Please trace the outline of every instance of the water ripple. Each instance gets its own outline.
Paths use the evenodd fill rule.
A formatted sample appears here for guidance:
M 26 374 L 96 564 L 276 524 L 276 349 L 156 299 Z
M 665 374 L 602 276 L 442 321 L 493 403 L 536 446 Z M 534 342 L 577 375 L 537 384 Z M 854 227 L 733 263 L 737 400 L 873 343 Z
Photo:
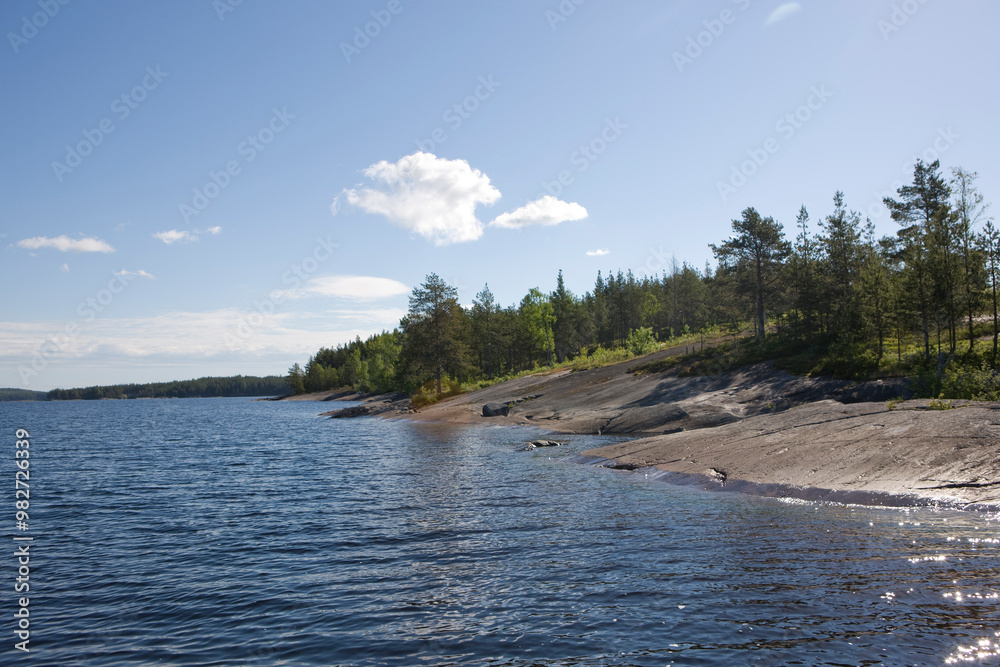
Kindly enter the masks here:
M 570 437 L 557 455 L 519 450 L 536 431 L 492 428 L 454 429 L 400 422 L 318 419 L 316 404 L 205 399 L 3 405 L 0 421 L 9 434 L 15 423 L 32 431 L 32 517 L 34 531 L 31 664 L 164 665 L 872 665 L 997 664 L 1000 653 L 1000 532 L 995 517 L 934 510 L 891 510 L 757 499 L 668 486 L 637 475 L 569 463 L 571 455 L 613 438 Z M 4 663 L 23 658 L 4 648 Z

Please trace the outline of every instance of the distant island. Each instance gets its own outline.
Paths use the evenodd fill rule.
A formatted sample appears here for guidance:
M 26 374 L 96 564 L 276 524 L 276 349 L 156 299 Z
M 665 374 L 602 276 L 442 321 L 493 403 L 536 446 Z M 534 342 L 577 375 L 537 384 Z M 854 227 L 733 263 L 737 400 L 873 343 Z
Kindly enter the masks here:
M 67 389 L 55 389 L 46 393 L 21 390 L 0 390 L 0 392 L 20 392 L 41 396 L 34 398 L 9 398 L 0 400 L 76 400 L 174 398 L 235 397 L 274 396 L 289 393 L 286 378 L 279 376 L 258 377 L 237 375 L 229 377 L 205 377 L 191 380 L 141 384 L 126 384 Z
M 17 401 L 41 401 L 48 400 L 46 392 L 36 391 L 14 388 L 0 388 L 0 402 Z

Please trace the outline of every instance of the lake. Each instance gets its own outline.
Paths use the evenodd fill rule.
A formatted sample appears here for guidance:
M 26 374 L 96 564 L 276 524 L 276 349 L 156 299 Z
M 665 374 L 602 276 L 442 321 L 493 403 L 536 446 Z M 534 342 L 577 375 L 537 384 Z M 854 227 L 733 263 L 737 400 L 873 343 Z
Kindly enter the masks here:
M 523 452 L 523 443 L 542 431 L 492 427 L 458 428 L 376 419 L 331 420 L 316 416 L 331 404 L 227 399 L 158 400 L 0 404 L 6 486 L 2 503 L 7 508 L 1 660 L 4 664 L 75 665 L 917 665 L 1000 664 L 1000 524 L 994 515 L 930 509 L 887 509 L 773 500 L 673 486 L 636 474 L 573 463 L 579 451 L 617 441 L 609 436 L 554 436 L 563 446 Z M 30 531 L 14 529 L 15 429 L 30 431 Z M 31 535 L 30 594 L 14 593 L 16 536 Z M 18 596 L 30 596 L 30 654 L 15 650 Z

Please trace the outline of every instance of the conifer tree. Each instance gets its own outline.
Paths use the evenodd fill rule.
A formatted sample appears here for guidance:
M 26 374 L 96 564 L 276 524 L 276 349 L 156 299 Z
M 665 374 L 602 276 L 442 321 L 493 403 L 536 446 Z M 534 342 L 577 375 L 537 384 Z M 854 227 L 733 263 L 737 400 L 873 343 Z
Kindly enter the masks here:
M 461 336 L 461 323 L 456 289 L 449 285 L 436 274 L 430 273 L 423 284 L 414 288 L 409 298 L 409 311 L 400 323 L 405 335 L 404 349 L 407 357 L 417 370 L 433 374 L 437 382 L 437 392 L 442 394 L 442 376 L 448 367 L 457 373 L 462 363 L 464 348 Z
M 756 336 L 762 340 L 765 335 L 766 310 L 778 282 L 780 265 L 790 253 L 790 245 L 784 238 L 782 226 L 770 217 L 764 219 L 753 207 L 744 210 L 742 219 L 731 221 L 735 235 L 720 246 L 710 245 L 717 259 L 731 268 L 740 279 L 741 290 L 752 292 Z

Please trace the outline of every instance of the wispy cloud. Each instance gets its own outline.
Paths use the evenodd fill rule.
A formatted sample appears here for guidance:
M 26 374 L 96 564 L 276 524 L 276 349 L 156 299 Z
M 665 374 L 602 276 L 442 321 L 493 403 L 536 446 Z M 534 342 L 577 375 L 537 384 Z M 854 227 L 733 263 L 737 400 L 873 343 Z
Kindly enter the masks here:
M 607 255 L 611 252 L 606 249 L 598 249 L 594 250 L 590 250 L 586 251 L 586 256 L 603 256 Z
M 154 275 L 143 270 L 133 271 L 123 269 L 123 270 L 116 272 L 115 275 L 122 276 L 129 276 L 142 277 L 155 280 L 156 278 Z
M 198 241 L 201 234 L 219 235 L 223 229 L 219 226 L 214 226 L 203 231 L 195 230 L 190 232 L 186 230 L 171 230 L 154 233 L 153 237 L 158 239 L 169 245 L 176 243 L 188 243 Z
M 66 263 L 65 263 L 61 265 L 60 269 L 64 272 L 69 272 L 70 269 L 68 264 Z
M 801 5 L 797 2 L 787 2 L 777 7 L 769 16 L 765 22 L 764 26 L 768 26 L 786 19 L 793 15 L 801 10 Z
M 348 203 L 370 213 L 381 214 L 394 223 L 417 234 L 438 246 L 476 240 L 483 234 L 483 223 L 476 218 L 475 209 L 478 204 L 492 204 L 501 197 L 499 190 L 490 184 L 490 179 L 480 171 L 471 167 L 467 161 L 440 158 L 430 153 L 418 152 L 393 163 L 382 161 L 367 167 L 362 173 L 374 182 L 372 186 L 348 189 L 343 193 Z M 335 213 L 338 203 L 335 199 L 330 211 Z
M 354 301 L 375 301 L 409 293 L 410 288 L 398 281 L 386 278 L 366 276 L 342 275 L 333 275 L 312 278 L 300 289 L 283 291 L 279 294 L 286 298 L 300 298 L 318 296 L 346 299 Z
M 534 225 L 548 226 L 558 224 L 562 222 L 579 220 L 587 217 L 587 211 L 581 204 L 564 202 L 551 195 L 547 195 L 511 212 L 502 214 L 492 221 L 489 225 L 503 228 L 516 229 Z
M 20 247 L 28 249 L 52 248 L 64 252 L 91 252 L 112 253 L 116 250 L 109 244 L 102 240 L 95 238 L 86 238 L 73 239 L 65 235 L 52 238 L 41 236 L 21 240 L 16 244 Z

